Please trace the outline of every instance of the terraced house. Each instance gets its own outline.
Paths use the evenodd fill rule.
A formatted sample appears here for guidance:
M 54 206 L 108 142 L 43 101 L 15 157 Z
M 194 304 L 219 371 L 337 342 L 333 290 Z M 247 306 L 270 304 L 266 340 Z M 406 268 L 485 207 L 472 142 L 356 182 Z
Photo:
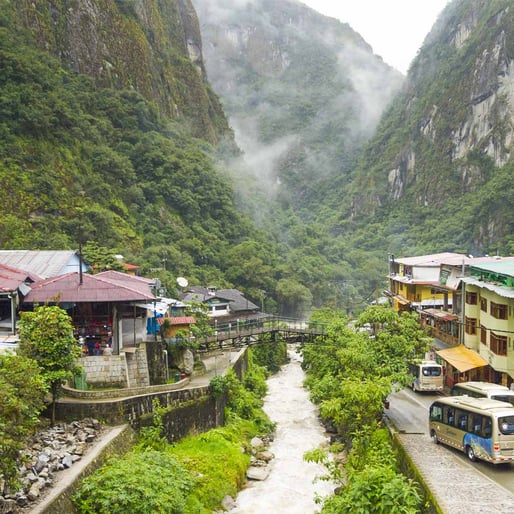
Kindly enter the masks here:
M 514 258 L 498 259 L 491 262 L 476 263 L 469 266 L 469 276 L 462 277 L 464 305 L 463 319 L 464 335 L 464 344 L 480 354 L 488 362 L 488 375 L 486 379 L 490 381 L 510 385 L 514 379 Z

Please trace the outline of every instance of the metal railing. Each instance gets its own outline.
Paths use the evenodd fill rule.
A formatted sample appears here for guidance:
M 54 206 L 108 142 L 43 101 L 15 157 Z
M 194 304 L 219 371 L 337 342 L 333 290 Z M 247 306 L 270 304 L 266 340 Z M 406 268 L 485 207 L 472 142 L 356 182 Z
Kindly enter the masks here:
M 197 336 L 196 340 L 200 346 L 216 342 L 221 342 L 229 340 L 249 338 L 269 333 L 276 333 L 318 336 L 325 335 L 327 325 L 323 323 L 283 317 L 271 317 L 257 320 L 237 320 L 220 324 L 215 321 L 212 327 L 214 333 L 203 336 Z

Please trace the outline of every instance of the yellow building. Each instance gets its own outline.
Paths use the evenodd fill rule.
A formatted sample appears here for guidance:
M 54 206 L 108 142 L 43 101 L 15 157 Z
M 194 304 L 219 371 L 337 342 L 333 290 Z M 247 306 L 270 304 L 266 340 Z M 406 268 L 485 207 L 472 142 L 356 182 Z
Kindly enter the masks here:
M 393 301 L 394 308 L 398 311 L 409 310 L 421 310 L 429 308 L 442 309 L 446 311 L 452 306 L 452 295 L 448 293 L 448 289 L 440 286 L 440 268 L 442 263 L 451 260 L 466 259 L 465 255 L 447 252 L 442 253 L 412 257 L 396 258 L 390 255 L 389 264 L 389 294 Z
M 514 381 L 514 257 L 504 258 L 498 258 L 494 260 L 470 266 L 470 276 L 462 278 L 462 292 L 464 299 L 464 314 L 462 322 L 464 329 L 464 342 L 465 346 L 478 352 L 489 364 L 489 381 L 509 385 Z

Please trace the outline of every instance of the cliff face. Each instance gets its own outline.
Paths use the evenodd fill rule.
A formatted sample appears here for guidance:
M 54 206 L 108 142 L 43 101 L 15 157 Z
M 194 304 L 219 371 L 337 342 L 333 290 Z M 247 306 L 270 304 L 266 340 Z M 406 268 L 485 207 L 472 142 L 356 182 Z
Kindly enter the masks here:
M 511 216 L 503 209 L 504 202 L 514 202 L 514 189 L 507 179 L 513 168 L 514 118 L 514 2 L 510 0 L 454 0 L 444 11 L 426 39 L 409 72 L 403 92 L 386 114 L 366 150 L 353 185 L 354 195 L 349 215 L 353 217 L 380 212 L 382 207 L 406 211 L 405 206 L 420 219 L 430 217 L 435 225 L 440 216 L 462 217 L 460 230 L 469 231 L 464 249 L 476 251 L 497 251 L 492 245 L 508 239 L 512 229 Z M 481 213 L 479 218 L 473 220 L 473 211 Z
M 132 88 L 157 105 L 162 113 L 174 119 L 188 121 L 194 135 L 215 143 L 230 132 L 219 101 L 208 85 L 203 66 L 201 39 L 197 18 L 190 0 L 63 0 L 42 1 L 19 0 L 10 4 L 25 27 L 29 28 L 40 47 L 59 57 L 74 71 L 92 76 L 100 87 Z

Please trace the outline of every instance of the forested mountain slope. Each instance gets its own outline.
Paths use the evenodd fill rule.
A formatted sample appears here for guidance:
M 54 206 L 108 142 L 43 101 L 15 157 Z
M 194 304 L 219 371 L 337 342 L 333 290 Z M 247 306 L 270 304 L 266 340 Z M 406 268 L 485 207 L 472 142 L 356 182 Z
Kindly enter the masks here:
M 387 254 L 432 253 L 437 250 L 513 254 L 512 75 L 514 0 L 453 0 L 427 38 L 406 79 L 386 65 L 351 28 L 290 0 L 251 0 L 241 9 L 231 2 L 193 0 L 200 19 L 188 0 L 0 1 L 0 246 L 4 248 L 76 248 L 79 241 L 96 244 L 141 265 L 143 273 L 160 277 L 172 295 L 176 276 L 184 275 L 193 283 L 239 288 L 255 302 L 286 315 L 307 316 L 312 306 L 329 304 L 350 311 L 360 308 L 381 290 L 387 268 Z
M 411 67 L 404 90 L 385 115 L 373 138 L 363 152 L 353 185 L 353 192 L 341 210 L 341 219 L 379 221 L 389 241 L 388 250 L 405 254 L 427 251 L 446 250 L 470 252 L 476 255 L 499 253 L 503 255 L 514 254 L 514 177 L 514 2 L 510 0 L 455 0 L 446 7 Z
M 194 12 L 187 2 L 24 1 L 0 1 L 0 184 L 0 244 L 1 248 L 50 249 L 78 248 L 79 241 L 93 242 L 143 266 L 143 272 L 149 273 L 166 261 L 175 275 L 183 274 L 201 282 L 222 282 L 224 267 L 230 264 L 227 252 L 243 240 L 259 236 L 236 210 L 231 184 L 214 164 L 212 143 L 219 143 L 218 149 L 233 152 L 237 150 L 219 101 L 208 85 L 202 70 L 199 33 L 194 31 Z

